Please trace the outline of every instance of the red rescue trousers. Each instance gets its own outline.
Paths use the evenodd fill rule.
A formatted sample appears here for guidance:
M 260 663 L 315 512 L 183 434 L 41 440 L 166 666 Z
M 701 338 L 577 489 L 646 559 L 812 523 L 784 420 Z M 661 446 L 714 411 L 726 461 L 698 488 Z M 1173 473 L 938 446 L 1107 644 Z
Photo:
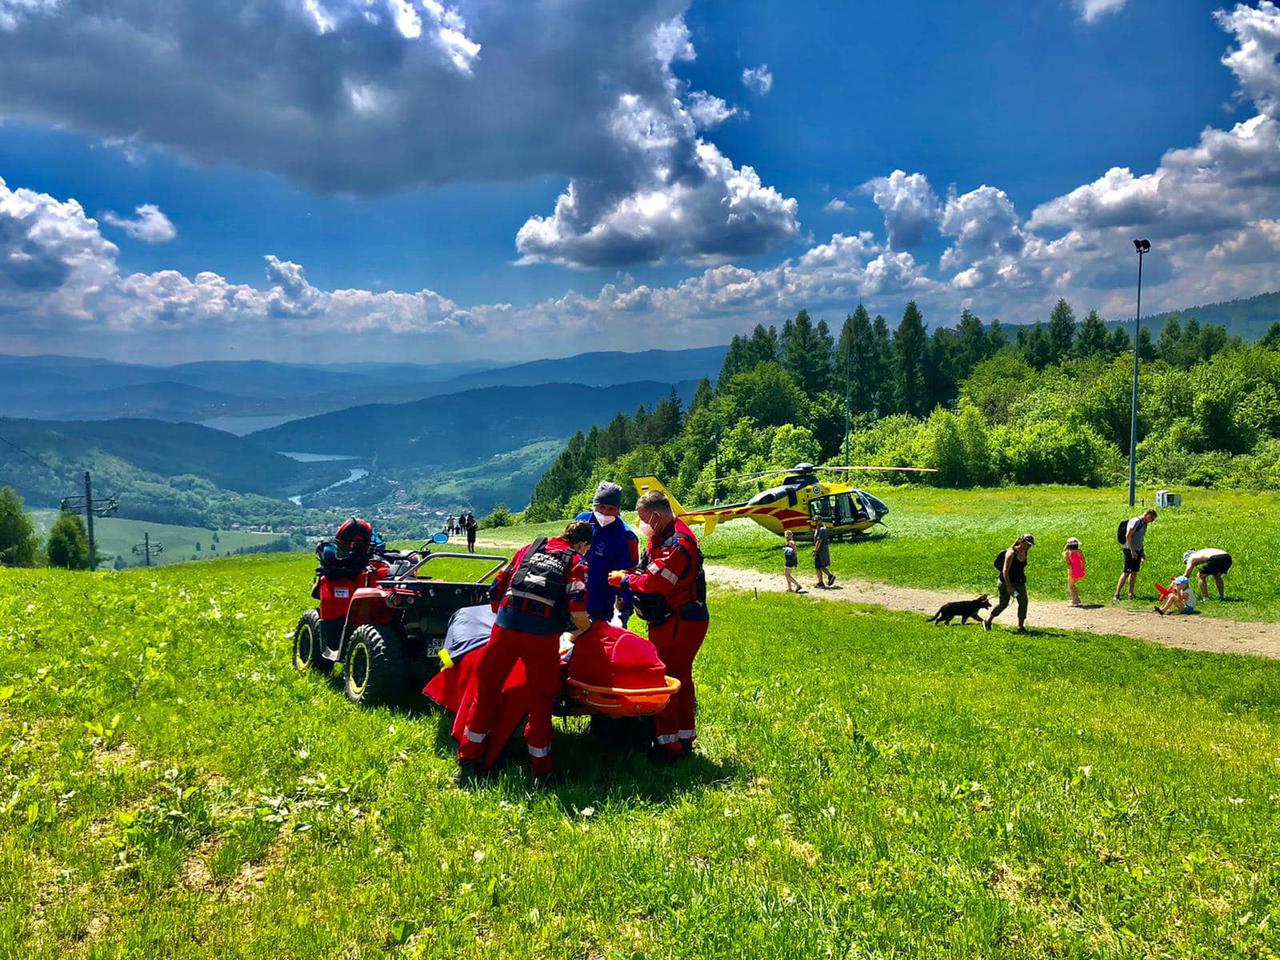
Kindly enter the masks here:
M 666 668 L 666 673 L 680 681 L 680 689 L 661 714 L 655 718 L 655 732 L 658 746 L 673 753 L 680 753 L 684 742 L 691 743 L 696 737 L 696 696 L 692 673 L 693 663 L 709 629 L 709 622 L 686 620 L 675 615 L 660 625 L 650 627 L 649 636 Z
M 503 686 L 517 661 L 522 661 L 525 669 L 529 702 L 525 738 L 530 757 L 532 770 L 536 775 L 552 771 L 551 749 L 553 708 L 560 689 L 559 636 L 524 633 L 495 625 L 476 671 L 476 695 L 467 718 L 458 756 L 459 761 L 483 763 L 485 744 L 501 705 Z

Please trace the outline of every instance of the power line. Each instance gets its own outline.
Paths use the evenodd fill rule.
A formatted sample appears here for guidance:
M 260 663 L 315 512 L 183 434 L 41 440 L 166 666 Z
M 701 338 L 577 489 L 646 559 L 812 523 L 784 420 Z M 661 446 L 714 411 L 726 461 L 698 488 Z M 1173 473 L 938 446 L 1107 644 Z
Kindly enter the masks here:
M 59 469 L 43 459 L 4 437 L 0 435 L 0 441 L 23 454 L 35 462 L 56 473 Z

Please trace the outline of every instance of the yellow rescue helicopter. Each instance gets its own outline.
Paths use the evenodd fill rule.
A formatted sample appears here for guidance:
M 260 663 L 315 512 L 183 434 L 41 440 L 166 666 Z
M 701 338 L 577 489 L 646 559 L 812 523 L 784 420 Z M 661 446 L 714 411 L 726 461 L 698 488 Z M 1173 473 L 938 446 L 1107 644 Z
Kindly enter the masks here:
M 780 475 L 781 483 L 758 493 L 744 502 L 687 511 L 656 477 L 646 476 L 631 478 L 639 494 L 654 490 L 665 493 L 676 515 L 689 524 L 703 523 L 703 536 L 710 535 L 719 523 L 748 517 L 780 537 L 791 531 L 799 541 L 811 539 L 813 521 L 820 516 L 831 530 L 834 539 L 852 538 L 883 522 L 890 509 L 884 502 L 867 492 L 838 481 L 823 481 L 818 475 L 822 473 L 889 472 L 927 473 L 937 472 L 931 468 L 862 466 L 822 467 L 801 463 L 790 469 L 774 470 L 719 479 L 741 481 Z

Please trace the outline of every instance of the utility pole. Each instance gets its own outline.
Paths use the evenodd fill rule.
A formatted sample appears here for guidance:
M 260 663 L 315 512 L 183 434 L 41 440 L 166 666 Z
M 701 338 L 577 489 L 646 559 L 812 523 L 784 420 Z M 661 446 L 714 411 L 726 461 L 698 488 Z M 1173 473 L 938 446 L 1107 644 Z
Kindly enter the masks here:
M 93 498 L 91 476 L 87 469 L 84 474 L 84 494 L 62 498 L 61 510 L 78 513 L 83 509 L 85 516 L 90 555 L 90 570 L 97 570 L 97 556 L 94 523 L 94 517 L 105 517 L 115 513 L 119 506 L 117 497 L 111 497 L 95 502 Z
M 844 456 L 845 466 L 849 466 L 850 455 L 849 449 L 851 426 L 851 371 L 852 349 L 846 357 L 846 403 L 845 407 L 846 421 L 846 429 L 844 441 Z
M 144 531 L 144 543 L 133 545 L 133 552 L 135 556 L 140 555 L 144 557 L 144 562 L 147 567 L 152 566 L 151 559 L 152 555 L 159 555 L 163 550 L 163 545 L 159 542 L 151 542 L 149 538 L 149 532 Z
M 84 474 L 85 504 L 86 522 L 90 556 L 90 571 L 96 571 L 97 561 L 97 555 L 94 528 L 94 510 L 92 496 L 91 475 L 87 469 Z

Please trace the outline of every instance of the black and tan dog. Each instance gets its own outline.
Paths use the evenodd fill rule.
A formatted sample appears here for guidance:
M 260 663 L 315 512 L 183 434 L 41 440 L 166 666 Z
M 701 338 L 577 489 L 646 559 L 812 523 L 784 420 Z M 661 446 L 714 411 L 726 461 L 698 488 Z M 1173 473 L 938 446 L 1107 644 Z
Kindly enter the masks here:
M 963 626 L 970 618 L 981 621 L 980 610 L 991 608 L 988 595 L 984 594 L 973 600 L 949 602 L 941 606 L 935 615 L 926 621 L 942 625 L 949 625 L 952 619 L 959 616 Z

